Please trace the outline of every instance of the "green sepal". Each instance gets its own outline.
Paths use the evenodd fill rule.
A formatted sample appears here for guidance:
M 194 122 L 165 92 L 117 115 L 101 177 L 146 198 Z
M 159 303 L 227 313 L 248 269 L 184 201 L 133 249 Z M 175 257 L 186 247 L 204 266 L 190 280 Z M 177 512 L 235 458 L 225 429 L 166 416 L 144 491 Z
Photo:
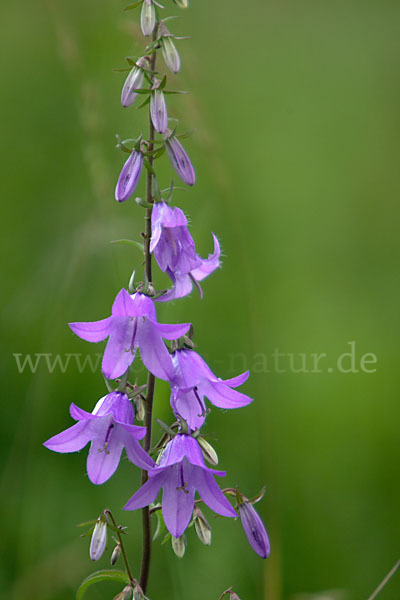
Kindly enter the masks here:
M 159 419 L 156 419 L 156 420 L 158 424 L 161 428 L 162 429 L 172 437 L 176 436 L 175 435 L 175 432 L 165 423 Z
M 124 11 L 128 11 L 136 8 L 142 4 L 143 2 L 143 0 L 138 0 L 138 1 L 131 4 L 130 4 L 123 9 Z
M 161 81 L 158 87 L 159 90 L 163 90 L 166 84 L 167 78 L 167 77 L 165 74 Z
M 179 139 L 183 139 L 187 138 L 191 136 L 195 133 L 196 130 L 194 129 L 190 130 L 189 131 L 182 134 L 175 135 L 176 138 Z
M 146 157 L 144 160 L 144 165 L 147 170 L 154 176 L 156 176 L 156 174 L 154 170 L 149 161 L 148 161 Z
M 131 71 L 131 68 L 130 67 L 127 67 L 123 68 L 113 68 L 112 71 L 115 72 L 126 72 Z
M 139 109 L 142 108 L 150 103 L 150 96 L 148 96 L 144 101 L 144 102 L 140 104 L 137 108 Z
M 156 159 L 157 159 L 164 154 L 165 150 L 165 146 L 162 146 L 153 153 L 153 158 Z
M 126 584 L 129 584 L 130 582 L 128 575 L 123 571 L 119 570 L 102 570 L 93 573 L 84 579 L 78 589 L 76 596 L 76 600 L 81 600 L 88 588 L 97 583 L 105 581 L 115 581 Z
M 135 240 L 124 239 L 120 239 L 118 240 L 114 240 L 110 241 L 110 243 L 115 244 L 135 246 L 142 252 L 144 251 L 144 245 L 139 242 Z
M 188 91 L 176 90 L 163 90 L 163 93 L 166 94 L 189 94 L 189 92 Z

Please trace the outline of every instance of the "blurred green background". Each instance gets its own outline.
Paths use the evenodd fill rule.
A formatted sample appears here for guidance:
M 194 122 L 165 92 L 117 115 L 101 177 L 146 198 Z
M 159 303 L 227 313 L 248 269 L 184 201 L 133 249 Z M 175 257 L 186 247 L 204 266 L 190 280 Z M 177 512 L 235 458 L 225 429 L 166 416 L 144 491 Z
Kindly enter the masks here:
M 167 13 L 183 17 L 171 23 L 173 31 L 193 38 L 178 43 L 183 60 L 182 74 L 170 78 L 172 88 L 191 90 L 188 96 L 169 96 L 170 115 L 181 119 L 181 131 L 195 128 L 195 135 L 184 142 L 198 173 L 195 189 L 176 193 L 175 200 L 192 219 L 192 232 L 202 256 L 212 251 L 211 230 L 218 234 L 224 251 L 224 268 L 204 282 L 204 301 L 195 295 L 158 309 L 160 322 L 194 321 L 198 348 L 220 377 L 229 377 L 246 367 L 254 372 L 242 390 L 256 398 L 251 407 L 227 413 L 212 410 L 206 430 L 214 434 L 227 485 L 239 485 L 250 496 L 267 484 L 267 495 L 258 507 L 271 536 L 272 556 L 264 562 L 249 547 L 239 522 L 210 518 L 214 528 L 212 547 L 203 548 L 191 529 L 187 554 L 179 561 L 167 545 L 155 544 L 149 593 L 151 600 L 215 600 L 231 584 L 242 600 L 307 600 L 321 597 L 348 600 L 365 600 L 399 557 L 399 270 L 399 44 L 400 2 L 393 0 L 267 0 L 191 0 L 190 11 L 180 11 L 166 0 Z M 138 476 L 125 458 L 112 480 L 97 489 L 85 475 L 86 452 L 60 456 L 41 447 L 44 440 L 72 424 L 67 408 L 72 401 L 89 411 L 105 390 L 101 375 L 87 368 L 82 375 L 73 360 L 63 374 L 57 365 L 51 374 L 43 358 L 33 374 L 27 366 L 20 374 L 14 354 L 34 354 L 101 353 L 104 345 L 89 345 L 72 335 L 66 322 L 107 317 L 114 297 L 140 262 L 138 251 L 108 243 L 117 238 L 138 238 L 143 227 L 143 210 L 131 201 L 117 206 L 112 192 L 125 156 L 114 148 L 116 132 L 127 138 L 146 130 L 146 111 L 123 110 L 118 100 L 125 75 L 111 70 L 125 65 L 123 56 L 140 54 L 143 41 L 135 23 L 138 12 L 122 13 L 127 2 L 84 0 L 3 1 L 0 6 L 2 221 L 2 388 L 0 508 L 1 536 L 0 596 L 12 600 L 71 600 L 81 579 L 94 569 L 107 567 L 107 556 L 96 565 L 90 564 L 87 539 L 80 539 L 76 523 L 97 517 L 106 506 L 113 509 L 119 521 L 129 526 L 128 548 L 136 573 L 139 565 L 140 514 L 120 511 L 138 485 Z M 336 360 L 353 346 L 357 372 L 339 372 Z M 168 390 L 163 383 L 157 387 L 157 415 L 169 419 Z M 120 587 L 107 584 L 88 593 L 88 599 L 112 598 Z M 400 576 L 396 576 L 379 597 L 383 600 L 399 600 Z M 173 172 L 165 156 L 160 161 L 161 183 L 167 187 Z M 365 372 L 359 367 L 362 355 L 372 352 L 378 361 Z M 325 353 L 317 373 L 310 362 L 313 353 Z M 288 354 L 299 371 L 304 353 L 308 372 L 292 372 Z

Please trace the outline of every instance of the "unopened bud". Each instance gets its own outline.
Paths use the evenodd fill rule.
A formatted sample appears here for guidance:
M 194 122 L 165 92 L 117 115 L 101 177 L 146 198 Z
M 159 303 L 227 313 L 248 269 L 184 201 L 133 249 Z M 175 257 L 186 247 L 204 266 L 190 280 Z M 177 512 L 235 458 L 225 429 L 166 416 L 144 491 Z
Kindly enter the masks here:
M 270 552 L 270 546 L 268 536 L 264 525 L 260 517 L 250 502 L 245 500 L 238 505 L 241 522 L 249 542 L 254 551 L 263 558 L 267 558 Z
M 99 560 L 104 552 L 106 546 L 107 540 L 107 523 L 103 520 L 99 520 L 95 525 L 91 540 L 89 553 L 91 560 L 95 561 Z
M 161 49 L 164 60 L 169 70 L 176 74 L 179 72 L 181 65 L 180 57 L 178 52 L 173 41 L 173 37 L 170 35 L 166 35 L 168 36 L 162 37 Z
M 135 400 L 136 418 L 139 421 L 143 422 L 145 418 L 145 403 L 142 397 L 138 396 Z
M 156 18 L 155 8 L 152 0 L 144 0 L 142 5 L 141 16 L 141 28 L 144 36 L 150 36 L 153 32 L 155 26 Z
M 121 94 L 121 103 L 123 107 L 127 107 L 131 105 L 134 101 L 137 95 L 136 90 L 141 88 L 143 83 L 144 73 L 143 68 L 146 66 L 147 60 L 145 57 L 140 57 L 129 73 L 125 81 Z
M 189 4 L 189 0 L 174 0 L 175 4 L 181 8 L 188 8 Z
M 142 589 L 138 583 L 136 581 L 135 587 L 134 585 L 132 600 L 147 600 Z
M 165 138 L 165 147 L 170 160 L 174 169 L 183 182 L 190 186 L 194 185 L 196 177 L 193 166 L 185 150 L 179 140 L 174 136 Z
M 117 562 L 121 554 L 121 548 L 120 544 L 117 544 L 112 553 L 110 561 L 112 566 L 114 566 Z
M 143 165 L 143 154 L 139 151 L 133 150 L 122 168 L 116 187 L 115 194 L 115 199 L 120 202 L 127 200 L 132 195 L 136 188 L 140 177 Z
M 178 558 L 182 558 L 184 556 L 186 549 L 187 543 L 185 534 L 179 537 L 180 538 L 171 537 L 172 547 L 174 552 Z
M 132 600 L 132 589 L 130 585 L 128 586 L 126 586 L 120 593 L 115 596 L 113 600 Z
M 218 465 L 218 460 L 219 462 L 218 456 L 216 452 L 212 446 L 203 438 L 198 436 L 197 440 L 199 444 L 201 447 L 204 458 L 212 465 L 214 466 Z
M 168 116 L 166 104 L 165 99 L 163 92 L 159 89 L 155 89 L 152 93 L 150 99 L 150 113 L 153 125 L 156 131 L 160 133 L 164 133 L 167 129 L 168 125 Z
M 239 596 L 234 592 L 231 591 L 230 594 L 230 600 L 240 600 Z
M 205 517 L 201 510 L 195 505 L 194 511 L 193 513 L 195 530 L 200 541 L 205 545 L 210 545 L 212 536 L 211 527 Z

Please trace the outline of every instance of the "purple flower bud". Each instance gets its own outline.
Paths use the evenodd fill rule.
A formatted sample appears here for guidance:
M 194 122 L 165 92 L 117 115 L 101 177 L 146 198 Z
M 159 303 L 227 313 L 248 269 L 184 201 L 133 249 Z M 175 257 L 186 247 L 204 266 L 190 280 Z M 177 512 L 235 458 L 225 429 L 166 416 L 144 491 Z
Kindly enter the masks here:
M 178 175 L 185 184 L 193 186 L 195 182 L 195 171 L 187 154 L 180 142 L 174 135 L 165 140 L 165 146 L 172 165 Z
M 251 503 L 245 501 L 241 503 L 240 502 L 238 507 L 241 520 L 243 527 L 249 542 L 255 552 L 263 558 L 268 558 L 270 551 L 270 546 L 268 536 L 263 523 L 261 519 Z
M 159 89 L 155 89 L 152 93 L 150 99 L 150 111 L 151 117 L 155 130 L 160 133 L 164 133 L 167 129 L 168 125 L 168 117 L 166 104 L 165 99 L 163 92 Z
M 144 36 L 150 36 L 153 32 L 155 25 L 156 19 L 155 8 L 152 0 L 144 0 L 142 5 L 141 16 L 141 28 Z
M 127 107 L 131 105 L 134 101 L 137 95 L 136 90 L 141 88 L 143 83 L 144 74 L 143 67 L 145 67 L 147 59 L 143 57 L 138 60 L 129 73 L 126 79 L 122 90 L 121 97 L 121 103 L 123 107 Z
M 161 49 L 164 60 L 169 70 L 176 74 L 179 72 L 181 65 L 180 57 L 178 52 L 173 41 L 173 37 L 169 34 L 162 38 Z
M 137 186 L 141 173 L 143 165 L 143 154 L 139 151 L 133 150 L 122 169 L 115 190 L 115 199 L 120 202 L 127 200 L 134 192 Z
M 96 524 L 92 535 L 89 554 L 92 561 L 96 561 L 100 559 L 105 550 L 107 539 L 107 523 L 103 520 L 99 520 Z

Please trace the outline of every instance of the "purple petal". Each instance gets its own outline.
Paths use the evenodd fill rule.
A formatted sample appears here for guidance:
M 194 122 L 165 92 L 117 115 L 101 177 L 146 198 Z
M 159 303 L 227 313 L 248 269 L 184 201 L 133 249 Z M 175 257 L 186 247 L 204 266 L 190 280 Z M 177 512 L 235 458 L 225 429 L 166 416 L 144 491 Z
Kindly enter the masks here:
M 165 270 L 173 283 L 173 288 L 163 295 L 158 298 L 157 297 L 157 301 L 164 302 L 180 298 L 185 296 L 191 293 L 193 287 L 193 283 L 191 279 L 189 274 L 179 275 L 174 273 L 169 269 Z
M 163 483 L 164 479 L 164 472 L 159 472 L 149 477 L 148 481 L 131 497 L 123 508 L 126 510 L 135 510 L 150 505 L 155 499 Z
M 203 399 L 192 387 L 185 391 L 176 387 L 171 393 L 170 402 L 175 415 L 180 417 L 185 420 L 191 429 L 193 431 L 201 428 L 205 420 L 205 405 Z
M 264 524 L 252 505 L 247 502 L 239 504 L 239 513 L 243 527 L 249 542 L 255 552 L 263 558 L 267 558 L 270 552 L 270 546 L 268 536 Z
M 91 420 L 96 418 L 93 414 L 86 411 L 82 409 L 73 403 L 71 403 L 70 408 L 70 414 L 73 419 L 77 421 L 86 421 Z
M 143 154 L 135 150 L 132 152 L 122 168 L 115 190 L 115 199 L 120 202 L 127 200 L 134 192 L 137 186 L 141 173 L 143 165 Z
M 119 463 L 123 446 L 123 438 L 119 429 L 112 421 L 112 417 L 108 418 L 103 416 L 102 431 L 92 441 L 87 460 L 87 470 L 89 479 L 96 485 L 102 484 L 111 477 L 117 468 Z
M 203 501 L 215 512 L 223 516 L 230 517 L 237 517 L 236 513 L 229 502 L 221 491 L 214 479 L 212 474 L 200 468 L 196 468 L 196 474 L 195 485 Z
M 156 466 L 154 462 L 145 451 L 141 446 L 138 441 L 131 436 L 132 435 L 127 434 L 124 438 L 125 449 L 129 460 L 141 469 L 148 470 L 152 469 Z
M 173 136 L 165 140 L 165 146 L 172 165 L 178 175 L 185 184 L 192 186 L 195 182 L 195 172 L 190 160 L 185 150 L 182 145 L 176 137 Z
M 101 320 L 93 322 L 79 322 L 69 323 L 69 326 L 73 332 L 81 338 L 87 341 L 92 342 L 99 342 L 104 340 L 108 336 L 110 331 L 111 317 Z
M 112 329 L 104 354 L 102 364 L 102 370 L 105 376 L 110 379 L 114 379 L 124 374 L 127 369 L 134 360 L 136 349 L 135 334 L 137 326 L 137 317 L 113 317 Z
M 210 378 L 217 379 L 216 377 L 202 358 L 195 351 L 186 349 L 178 350 L 173 353 L 172 358 L 175 369 L 180 376 L 186 387 L 195 387 L 204 378 Z
M 163 489 L 162 506 L 162 512 L 166 527 L 172 535 L 176 538 L 182 535 L 189 523 L 193 511 L 194 503 L 194 490 L 190 483 L 190 468 L 185 470 L 182 464 L 177 464 L 169 468 Z
M 93 433 L 89 423 L 85 422 L 80 422 L 52 437 L 43 444 L 45 447 L 56 452 L 65 453 L 79 451 L 92 439 Z
M 232 409 L 242 407 L 247 405 L 253 401 L 253 399 L 246 395 L 230 388 L 223 382 L 219 380 L 209 380 L 203 379 L 198 387 L 200 392 L 206 396 L 212 404 L 220 408 Z
M 230 379 L 224 380 L 223 379 L 223 383 L 224 383 L 230 387 L 234 387 L 235 388 L 241 385 L 246 382 L 249 376 L 249 371 L 247 371 L 237 376 Z
M 209 275 L 220 266 L 220 260 L 219 260 L 221 252 L 219 243 L 217 237 L 212 233 L 214 241 L 214 252 L 209 255 L 207 259 L 202 259 L 202 264 L 196 268 L 191 271 L 192 276 L 198 281 L 201 281 Z
M 168 340 L 175 340 L 182 336 L 186 334 L 189 329 L 191 325 L 190 323 L 176 324 L 165 324 L 157 323 L 151 319 L 147 319 L 156 329 L 160 335 L 164 338 Z
M 154 303 L 150 298 L 143 294 L 137 293 L 131 295 L 123 288 L 117 295 L 113 304 L 112 311 L 112 316 L 124 316 L 135 317 L 148 316 L 154 319 L 156 318 Z
M 173 365 L 168 351 L 162 339 L 161 334 L 157 329 L 152 321 L 148 319 L 143 319 L 138 325 L 138 330 L 137 337 L 142 361 L 150 372 L 157 377 L 164 380 L 170 380 L 173 376 Z

